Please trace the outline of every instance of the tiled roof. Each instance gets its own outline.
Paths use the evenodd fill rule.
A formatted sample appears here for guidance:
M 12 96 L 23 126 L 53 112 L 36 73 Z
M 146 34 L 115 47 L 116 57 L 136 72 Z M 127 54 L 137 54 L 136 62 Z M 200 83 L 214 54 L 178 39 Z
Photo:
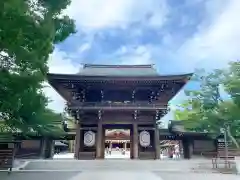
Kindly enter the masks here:
M 159 75 L 155 68 L 154 69 L 153 65 L 101 65 L 85 64 L 82 69 L 81 68 L 78 74 L 84 76 L 157 76 Z

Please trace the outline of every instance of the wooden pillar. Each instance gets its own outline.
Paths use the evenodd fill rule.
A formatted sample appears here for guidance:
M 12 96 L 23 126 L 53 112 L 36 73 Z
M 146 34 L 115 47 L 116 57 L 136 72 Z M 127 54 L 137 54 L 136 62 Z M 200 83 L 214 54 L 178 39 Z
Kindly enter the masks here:
M 50 154 L 50 158 L 53 158 L 54 154 L 55 140 L 51 140 Z
M 193 142 L 191 140 L 189 143 L 189 159 L 191 159 L 193 155 Z
M 137 123 L 134 123 L 133 126 L 133 157 L 134 159 L 138 159 L 138 127 Z
M 154 134 L 154 138 L 155 150 L 155 159 L 160 159 L 160 141 L 159 136 L 160 138 L 159 134 L 159 130 L 157 124 L 155 124 Z
M 41 150 L 40 154 L 41 158 L 45 159 L 46 157 L 46 152 L 47 144 L 47 140 L 44 136 L 41 140 Z
M 181 157 L 183 157 L 183 145 L 182 141 L 183 140 L 179 141 L 179 152 Z
M 126 152 L 127 148 L 127 142 L 124 142 L 124 149 Z
M 190 159 L 192 155 L 191 144 L 190 145 L 190 140 L 186 138 L 184 138 L 182 142 L 183 146 L 183 151 L 184 159 Z
M 102 132 L 102 145 L 101 158 L 103 158 L 104 160 L 105 154 L 105 130 L 103 127 Z
M 102 155 L 102 147 L 103 149 L 102 144 L 103 144 L 102 142 L 103 130 L 102 123 L 101 119 L 98 120 L 97 135 L 96 150 L 96 158 L 99 159 L 103 158 Z
M 75 141 L 71 140 L 69 142 L 69 149 L 72 154 L 74 151 L 74 142 Z
M 54 154 L 54 141 L 52 139 L 45 137 L 43 137 L 41 141 L 41 150 L 40 154 L 41 158 L 45 158 L 44 159 L 48 158 L 52 158 Z
M 76 127 L 76 131 L 75 144 L 74 157 L 77 159 L 79 159 L 79 153 L 80 147 L 81 133 L 81 125 L 79 121 L 77 121 Z
M 53 157 L 54 153 L 54 149 L 55 141 L 52 139 L 49 138 L 45 139 L 45 158 L 47 158 L 48 159 Z
M 134 158 L 133 153 L 133 147 L 134 149 L 133 144 L 133 127 L 130 131 L 130 159 L 133 159 Z

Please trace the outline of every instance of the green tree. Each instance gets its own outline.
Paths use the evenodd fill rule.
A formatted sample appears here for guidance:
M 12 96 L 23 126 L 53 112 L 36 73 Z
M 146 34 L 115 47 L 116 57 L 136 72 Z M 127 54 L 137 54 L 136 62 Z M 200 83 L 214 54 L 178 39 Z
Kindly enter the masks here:
M 47 127 L 53 123 L 50 121 L 55 121 L 55 113 L 46 108 L 48 103 L 48 99 L 45 96 L 42 90 L 43 86 L 42 85 L 48 71 L 47 63 L 49 56 L 54 50 L 54 45 L 63 41 L 70 35 L 75 32 L 75 28 L 74 21 L 67 16 L 62 15 L 62 11 L 69 5 L 70 1 L 68 0 L 34 0 L 36 1 L 28 0 L 2 0 L 0 3 L 0 84 L 0 119 L 4 121 L 6 125 L 13 129 L 15 128 L 20 129 L 24 132 L 32 129 L 39 132 L 43 132 L 48 129 Z
M 229 68 L 224 72 L 224 77 L 223 82 L 225 91 L 229 94 L 234 103 L 239 107 L 240 107 L 240 61 L 235 61 L 237 62 L 232 62 L 229 64 Z
M 200 89 L 196 91 L 187 91 L 186 94 L 188 96 L 188 100 L 179 106 L 179 109 L 175 111 L 175 118 L 179 120 L 183 120 L 185 127 L 188 129 L 196 131 L 206 131 L 217 135 L 221 133 L 221 128 L 226 128 L 228 134 L 231 139 L 239 149 L 239 145 L 235 138 L 236 136 L 240 136 L 240 118 L 239 93 L 238 89 L 236 89 L 240 87 L 240 80 L 238 72 L 239 63 L 231 63 L 228 69 L 224 70 L 217 70 L 205 76 L 206 75 L 195 76 L 193 80 L 197 80 L 200 84 Z M 225 90 L 230 96 L 230 98 L 222 98 L 220 91 Z

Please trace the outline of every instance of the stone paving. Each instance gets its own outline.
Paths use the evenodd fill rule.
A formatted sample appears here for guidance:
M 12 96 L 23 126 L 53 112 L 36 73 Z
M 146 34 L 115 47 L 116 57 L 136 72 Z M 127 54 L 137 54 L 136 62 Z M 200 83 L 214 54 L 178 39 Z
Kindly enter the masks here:
M 201 173 L 167 172 L 162 172 L 140 171 L 124 171 L 113 170 L 109 171 L 105 171 L 85 172 L 13 172 L 10 176 L 5 172 L 0 172 L 0 179 L 3 180 L 107 180 L 111 179 L 118 180 L 177 180 L 205 180 L 239 180 L 239 176 L 235 175 L 225 174 L 224 175 L 220 174 L 209 174 Z
M 7 172 L 0 172 L 0 179 L 3 180 L 69 180 L 107 180 L 111 179 L 118 180 L 149 180 L 187 180 L 191 179 L 198 180 L 239 180 L 240 176 L 232 174 L 225 174 L 213 173 L 210 166 L 211 162 L 205 159 L 185 160 L 132 160 L 124 158 L 120 159 L 108 158 L 104 160 L 79 160 L 59 158 L 52 160 L 33 160 L 26 163 L 24 169 L 20 171 L 15 171 L 11 174 L 7 176 Z M 203 166 L 209 166 L 209 170 L 199 171 L 194 171 L 199 169 L 199 163 Z M 70 157 L 69 155 L 65 155 L 65 157 Z
M 159 173 L 155 172 L 155 174 L 162 178 L 162 180 L 239 180 L 240 178 L 239 176 L 230 174 L 218 174 L 200 173 L 183 173 L 185 172 L 180 173 L 176 173 L 160 172 Z
M 81 171 L 104 170 L 120 170 L 127 171 L 144 170 L 159 171 L 157 170 L 166 171 L 170 171 L 168 170 L 177 171 L 189 171 L 195 166 L 194 162 L 181 160 L 183 161 L 177 161 L 163 160 L 165 161 L 157 160 L 124 160 L 110 159 L 108 160 L 38 160 L 32 161 L 27 164 L 24 169 L 27 170 L 42 170 L 55 171 L 59 170 L 72 171 Z

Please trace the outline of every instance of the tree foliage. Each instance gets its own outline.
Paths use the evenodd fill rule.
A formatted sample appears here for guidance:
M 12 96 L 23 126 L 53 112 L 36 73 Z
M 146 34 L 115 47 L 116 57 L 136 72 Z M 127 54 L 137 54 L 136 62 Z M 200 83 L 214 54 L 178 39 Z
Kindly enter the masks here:
M 219 135 L 221 132 L 221 128 L 227 128 L 227 132 L 229 136 L 238 148 L 239 146 L 235 138 L 236 136 L 240 137 L 240 62 L 234 62 L 230 63 L 228 68 L 221 70 L 216 70 L 206 75 L 206 74 L 197 75 L 192 79 L 199 82 L 200 86 L 199 90 L 191 91 L 186 91 L 187 99 L 184 103 L 180 105 L 178 110 L 175 111 L 175 118 L 179 120 L 183 120 L 185 127 L 190 130 L 199 131 L 203 132 L 204 131 L 212 133 Z
M 0 119 L 4 121 L 6 125 L 12 128 L 18 128 L 24 131 L 24 132 L 33 129 L 40 132 L 44 132 L 51 123 L 51 119 L 54 121 L 57 115 L 47 108 L 48 100 L 42 90 L 43 86 L 42 85 L 48 71 L 47 63 L 49 56 L 53 51 L 54 45 L 63 41 L 70 35 L 75 32 L 75 28 L 74 21 L 67 16 L 62 15 L 62 11 L 69 5 L 70 1 L 68 0 L 21 0 L 1 0 L 0 5 L 0 90 Z

